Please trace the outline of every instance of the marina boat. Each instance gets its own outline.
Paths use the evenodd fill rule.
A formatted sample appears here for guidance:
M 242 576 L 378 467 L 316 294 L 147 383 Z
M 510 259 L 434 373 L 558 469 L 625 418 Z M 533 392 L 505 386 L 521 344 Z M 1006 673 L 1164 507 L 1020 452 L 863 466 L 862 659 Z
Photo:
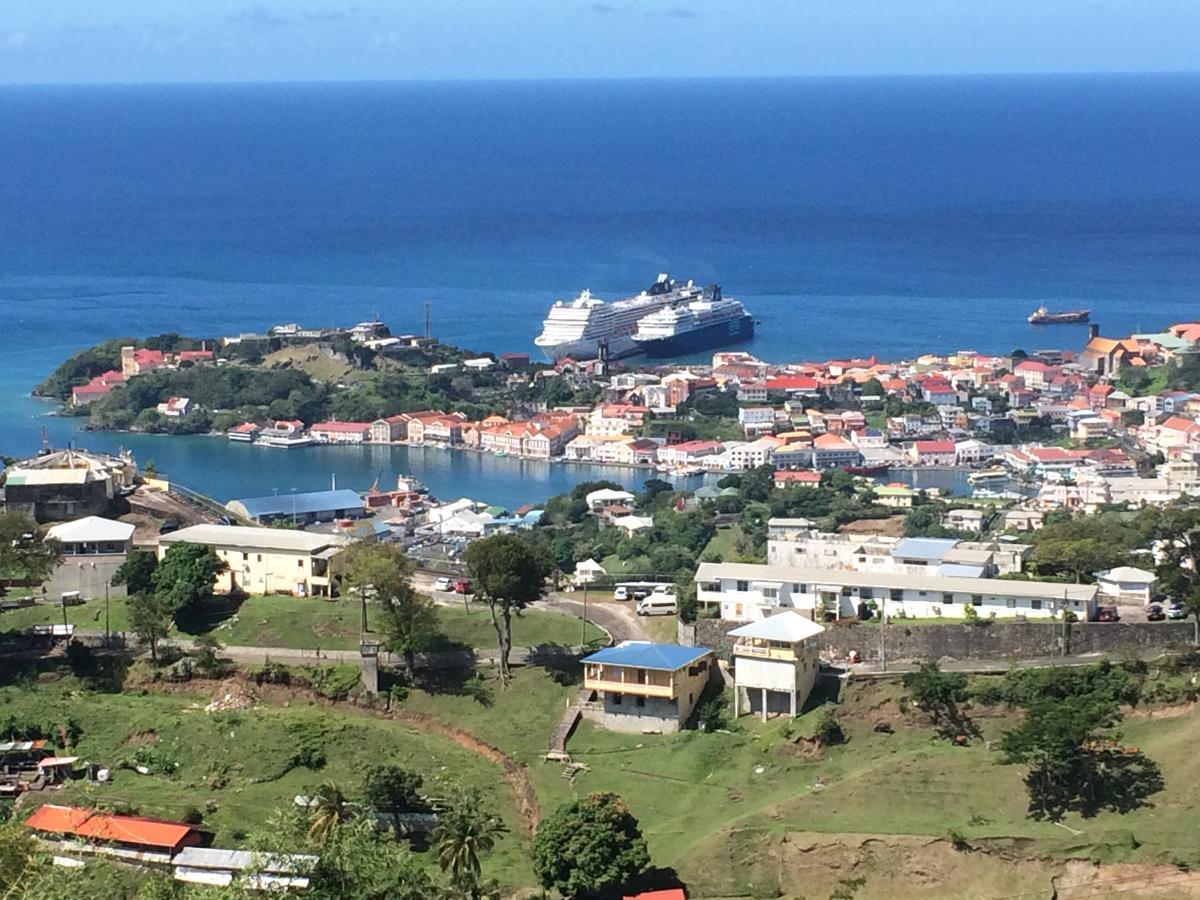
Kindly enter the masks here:
M 846 472 L 851 475 L 872 477 L 885 474 L 891 469 L 891 464 L 886 462 L 877 464 L 853 466 L 847 466 L 843 467 Z
M 609 302 L 595 297 L 586 289 L 573 301 L 555 301 L 543 323 L 543 329 L 533 342 L 549 357 L 556 360 L 568 357 L 581 360 L 599 357 L 603 345 L 609 358 L 618 358 L 639 352 L 633 337 L 641 319 L 660 310 L 701 298 L 701 290 L 690 282 L 680 283 L 661 273 L 653 285 L 636 296 Z
M 992 468 L 975 472 L 968 474 L 967 479 L 968 483 L 972 485 L 983 485 L 994 484 L 1007 481 L 1010 476 L 1006 469 L 1000 468 Z
M 1091 310 L 1051 311 L 1043 306 L 1028 316 L 1028 322 L 1032 324 L 1063 324 L 1088 322 Z
M 701 298 L 688 303 L 663 308 L 641 319 L 632 338 L 641 352 L 652 358 L 660 358 L 690 353 L 746 340 L 753 335 L 754 322 L 740 301 L 722 298 L 720 285 L 711 285 L 703 291 Z

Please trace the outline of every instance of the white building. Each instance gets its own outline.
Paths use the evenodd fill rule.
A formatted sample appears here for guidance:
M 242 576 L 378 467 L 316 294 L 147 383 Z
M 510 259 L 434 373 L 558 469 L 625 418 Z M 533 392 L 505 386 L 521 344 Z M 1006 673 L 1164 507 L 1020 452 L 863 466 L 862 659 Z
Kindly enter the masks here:
M 772 460 L 772 455 L 777 448 L 784 444 L 782 440 L 772 437 L 761 437 L 756 440 L 731 447 L 727 452 L 729 467 L 736 470 L 749 470 L 766 464 Z
M 744 693 L 748 711 L 759 713 L 765 722 L 770 712 L 785 713 L 794 718 L 811 692 L 819 666 L 817 637 L 826 630 L 823 626 L 793 611 L 785 611 L 732 630 L 729 635 L 737 639 L 732 651 L 735 687 L 734 698 L 734 718 L 741 714 Z
M 1122 566 L 1109 570 L 1095 573 L 1101 598 L 1115 603 L 1147 605 L 1154 599 L 1157 582 L 1155 573 L 1131 566 Z
M 815 621 L 833 618 L 857 618 L 860 603 L 875 603 L 887 617 L 964 618 L 969 606 L 982 618 L 1052 618 L 1065 608 L 1082 618 L 1094 618 L 1096 586 L 901 572 L 861 572 L 773 565 L 726 563 L 701 563 L 696 574 L 698 604 L 719 610 L 721 619 L 740 622 L 754 622 L 783 609 L 793 609 Z
M 983 529 L 984 514 L 982 510 L 970 508 L 948 510 L 942 517 L 942 524 L 949 529 L 963 532 L 980 533 Z

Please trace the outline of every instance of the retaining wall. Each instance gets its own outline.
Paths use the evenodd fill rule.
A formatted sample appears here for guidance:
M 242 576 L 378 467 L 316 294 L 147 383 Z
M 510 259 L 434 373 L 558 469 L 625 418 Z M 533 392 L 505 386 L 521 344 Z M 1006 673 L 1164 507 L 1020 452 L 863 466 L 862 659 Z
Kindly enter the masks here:
M 906 626 L 902 620 L 895 620 L 883 629 L 879 624 L 829 623 L 819 639 L 822 656 L 830 660 L 843 659 L 854 649 L 865 660 L 879 659 L 881 629 L 888 659 L 981 659 L 1034 658 L 1061 654 L 1118 653 L 1126 649 L 1141 650 L 1167 649 L 1191 644 L 1195 625 L 1190 621 L 1143 623 L 1094 623 L 992 622 L 977 625 L 957 624 L 926 624 Z M 679 624 L 677 638 L 681 644 L 714 648 L 724 658 L 728 658 L 734 641 L 727 634 L 740 623 L 702 618 L 693 625 Z

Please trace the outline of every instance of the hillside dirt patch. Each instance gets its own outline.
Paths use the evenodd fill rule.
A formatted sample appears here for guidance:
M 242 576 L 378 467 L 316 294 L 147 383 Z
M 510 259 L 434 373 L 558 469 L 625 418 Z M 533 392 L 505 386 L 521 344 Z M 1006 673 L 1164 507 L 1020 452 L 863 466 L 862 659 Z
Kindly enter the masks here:
M 1021 856 L 1011 841 L 997 841 L 995 849 L 973 841 L 969 849 L 957 849 L 945 838 L 914 836 L 795 832 L 775 833 L 757 828 L 731 829 L 690 856 L 692 863 L 678 867 L 693 900 L 752 896 L 796 898 L 825 898 L 840 890 L 850 890 L 855 900 L 927 900 L 931 897 L 954 897 L 958 900 L 989 900 L 1010 896 L 1064 900 L 1120 896 L 1124 898 L 1200 898 L 1200 873 L 1188 873 L 1172 866 L 1129 864 L 1101 864 L 1083 860 L 1055 860 Z
M 905 517 L 901 515 L 878 519 L 865 519 L 855 520 L 839 527 L 837 532 L 845 534 L 874 534 L 899 538 L 904 536 Z

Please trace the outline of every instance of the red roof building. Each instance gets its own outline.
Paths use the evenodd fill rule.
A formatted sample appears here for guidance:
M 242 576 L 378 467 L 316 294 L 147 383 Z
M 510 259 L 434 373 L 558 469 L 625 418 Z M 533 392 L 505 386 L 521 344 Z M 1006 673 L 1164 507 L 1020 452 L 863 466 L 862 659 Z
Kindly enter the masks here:
M 92 809 L 44 804 L 25 820 L 26 826 L 36 831 L 48 834 L 82 837 L 97 841 L 168 851 L 173 854 L 183 847 L 199 843 L 201 835 L 190 825 L 151 818 L 105 814 Z

